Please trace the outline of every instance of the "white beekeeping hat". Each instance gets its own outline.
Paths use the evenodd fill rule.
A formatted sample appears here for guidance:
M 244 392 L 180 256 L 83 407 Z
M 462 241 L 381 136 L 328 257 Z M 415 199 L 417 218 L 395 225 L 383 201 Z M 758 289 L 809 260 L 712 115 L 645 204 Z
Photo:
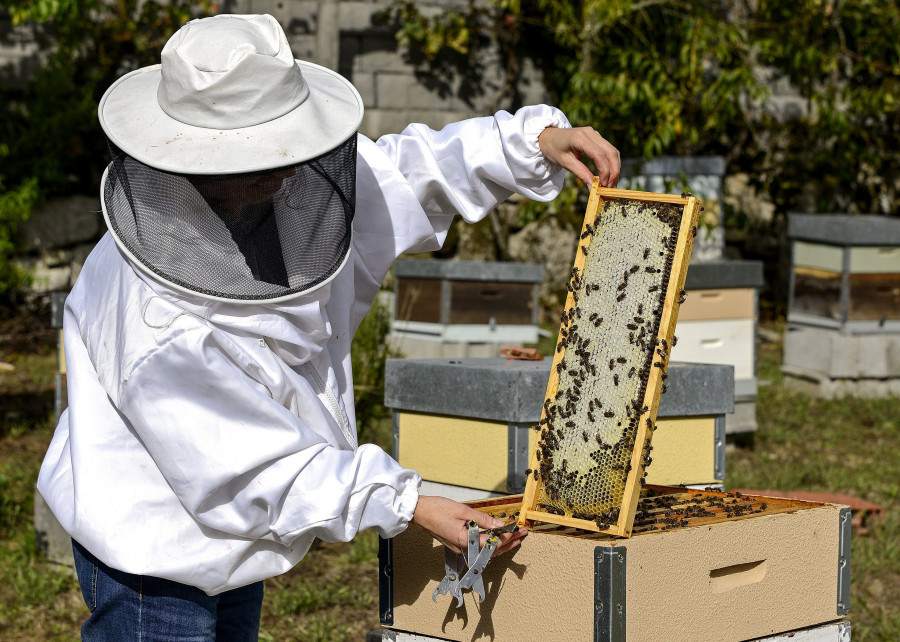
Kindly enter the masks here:
M 162 64 L 133 71 L 115 82 L 100 100 L 99 118 L 110 144 L 112 160 L 104 178 L 102 198 L 104 214 L 119 247 L 138 266 L 177 289 L 221 300 L 254 302 L 283 300 L 315 289 L 331 280 L 347 260 L 355 201 L 356 132 L 363 116 L 362 100 L 350 82 L 334 72 L 293 58 L 283 30 L 273 16 L 222 15 L 190 22 L 173 35 L 162 51 Z

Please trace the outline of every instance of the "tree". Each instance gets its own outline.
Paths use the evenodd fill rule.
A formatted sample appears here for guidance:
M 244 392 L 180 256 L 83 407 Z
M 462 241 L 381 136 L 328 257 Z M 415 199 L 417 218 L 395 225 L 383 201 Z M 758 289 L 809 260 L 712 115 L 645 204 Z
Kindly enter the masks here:
M 897 210 L 900 172 L 900 120 L 896 116 L 900 94 L 900 8 L 894 3 L 878 3 L 871 0 L 805 0 L 795 3 L 760 0 L 736 3 L 717 0 L 492 0 L 427 20 L 406 0 L 393 5 L 400 45 L 418 53 L 418 59 L 434 65 L 448 49 L 474 60 L 479 42 L 490 39 L 507 49 L 507 60 L 542 54 L 547 82 L 558 103 L 574 122 L 593 125 L 619 147 L 624 157 L 651 157 L 663 154 L 724 155 L 730 172 L 747 171 L 780 214 L 800 210 L 892 213 Z M 787 119 L 770 110 L 770 83 L 784 79 L 806 99 L 806 110 Z M 508 94 L 506 108 L 517 108 L 514 94 Z
M 0 120 L 0 189 L 7 188 L 0 200 L 0 295 L 7 295 L 22 283 L 24 276 L 10 264 L 16 229 L 30 214 L 40 199 L 59 194 L 76 193 L 97 193 L 101 174 L 106 162 L 106 143 L 97 118 L 97 104 L 103 93 L 115 79 L 130 70 L 157 62 L 161 48 L 170 35 L 198 12 L 209 9 L 210 5 L 177 0 L 168 3 L 134 0 L 5 0 L 5 8 L 13 25 L 29 25 L 46 30 L 54 46 L 46 61 L 24 88 L 8 87 L 0 88 L 3 110 Z

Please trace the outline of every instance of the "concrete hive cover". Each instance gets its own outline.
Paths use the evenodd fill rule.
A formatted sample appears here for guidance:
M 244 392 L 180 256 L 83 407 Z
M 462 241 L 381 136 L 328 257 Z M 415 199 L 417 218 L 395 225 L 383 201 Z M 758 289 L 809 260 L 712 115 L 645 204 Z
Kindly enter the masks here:
M 629 536 L 646 469 L 650 462 L 650 444 L 671 345 L 701 203 L 689 195 L 678 196 L 599 188 L 595 180 L 568 288 L 569 292 L 547 390 L 519 520 L 535 520 Z

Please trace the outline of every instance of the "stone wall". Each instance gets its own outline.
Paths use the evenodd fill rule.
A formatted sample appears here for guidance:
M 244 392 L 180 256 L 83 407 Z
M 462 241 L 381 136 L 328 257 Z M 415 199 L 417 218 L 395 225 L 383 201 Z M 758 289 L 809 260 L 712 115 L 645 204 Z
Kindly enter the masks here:
M 379 15 L 391 5 L 387 1 L 331 0 L 235 0 L 227 5 L 230 13 L 270 13 L 283 25 L 295 56 L 337 70 L 354 84 L 363 98 L 366 111 L 360 132 L 372 138 L 401 131 L 408 123 L 421 122 L 435 128 L 468 117 L 493 113 L 497 94 L 503 82 L 503 72 L 495 50 L 490 48 L 482 53 L 476 66 L 480 71 L 476 83 L 469 82 L 472 78 L 450 69 L 441 77 L 411 63 L 397 48 L 392 28 L 379 19 Z M 524 103 L 546 102 L 547 98 L 539 71 L 526 63 L 519 88 Z M 426 16 L 450 7 L 466 8 L 467 3 L 456 0 L 439 0 L 417 3 L 417 8 Z

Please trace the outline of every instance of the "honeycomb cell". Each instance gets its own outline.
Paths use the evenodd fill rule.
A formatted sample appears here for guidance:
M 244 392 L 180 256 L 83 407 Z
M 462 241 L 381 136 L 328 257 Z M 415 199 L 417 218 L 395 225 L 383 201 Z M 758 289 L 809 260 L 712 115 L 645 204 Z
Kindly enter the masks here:
M 540 488 L 537 507 L 546 512 L 608 524 L 617 521 L 636 446 L 641 448 L 641 464 L 650 465 L 649 444 L 634 444 L 641 421 L 649 422 L 650 410 L 645 404 L 648 381 L 653 367 L 664 367 L 668 347 L 659 341 L 661 320 L 683 211 L 679 205 L 614 199 L 605 202 L 593 226 L 586 226 L 578 253 L 584 256 L 584 268 L 574 268 L 568 285 L 569 301 L 562 315 L 557 351 L 561 358 L 551 376 L 557 379 L 556 391 L 546 399 L 538 443 Z

